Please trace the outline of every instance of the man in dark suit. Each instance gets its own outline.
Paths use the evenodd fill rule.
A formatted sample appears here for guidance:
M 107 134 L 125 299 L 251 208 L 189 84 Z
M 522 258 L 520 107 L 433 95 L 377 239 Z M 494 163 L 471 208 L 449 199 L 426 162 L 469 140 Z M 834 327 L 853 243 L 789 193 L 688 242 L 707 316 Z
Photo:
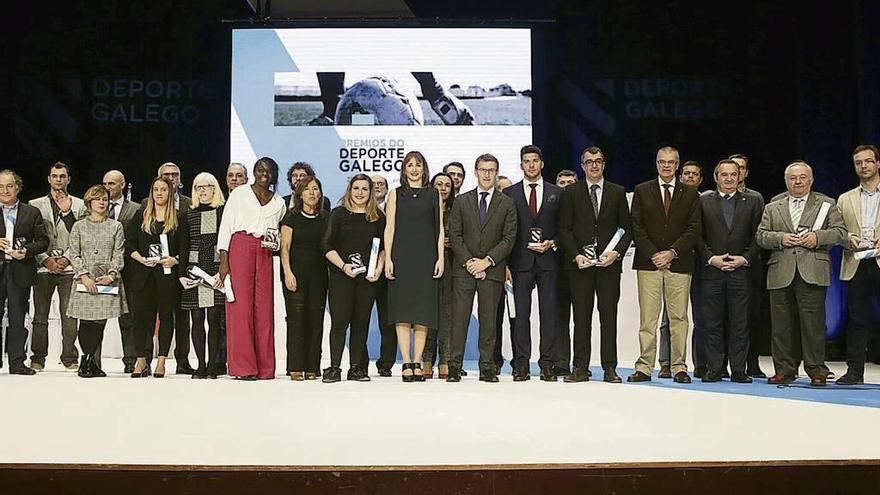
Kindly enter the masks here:
M 765 251 L 756 245 L 759 255 L 755 256 L 749 267 L 750 291 L 747 325 L 749 336 L 749 341 L 747 363 L 747 374 L 753 378 L 767 379 L 766 374 L 761 370 L 759 360 L 759 341 L 762 334 L 762 303 L 767 292 L 765 281 L 766 265 L 764 261 L 767 255 Z M 760 203 L 762 210 L 765 204 L 765 199 L 761 193 L 746 186 L 745 181 L 749 173 L 748 165 L 749 161 L 747 156 L 743 154 L 734 154 L 728 157 L 738 165 L 739 181 L 737 189 L 741 194 L 754 196 Z
M 46 251 L 49 243 L 41 213 L 37 208 L 20 201 L 18 197 L 23 185 L 21 177 L 11 170 L 1 170 L 0 175 L 0 202 L 2 206 L 3 220 L 0 224 L 0 270 L 0 320 L 2 320 L 3 307 L 6 303 L 8 310 L 8 320 L 6 350 L 9 357 L 9 374 L 32 375 L 36 372 L 25 365 L 27 330 L 24 325 L 30 291 L 36 280 L 37 274 L 37 266 L 35 256 Z M 4 349 L 1 341 L 0 349 Z
M 126 186 L 125 176 L 118 170 L 110 170 L 103 177 L 102 183 L 109 193 L 111 202 L 108 206 L 108 216 L 118 221 L 124 225 L 130 222 L 139 209 L 137 204 L 125 198 L 123 192 Z M 118 321 L 122 343 L 124 372 L 130 375 L 134 370 L 137 351 L 134 346 L 132 311 L 131 291 L 125 291 L 128 302 L 129 312 L 120 316 Z M 100 368 L 100 345 L 96 355 L 96 360 Z M 133 262 L 128 255 L 123 258 L 126 264 Z M 152 338 L 148 343 L 152 347 Z
M 557 381 L 553 373 L 556 317 L 557 261 L 555 246 L 559 202 L 561 198 L 562 188 L 543 180 L 541 173 L 544 165 L 540 148 L 532 144 L 522 147 L 520 166 L 524 176 L 522 181 L 504 189 L 503 193 L 513 199 L 517 214 L 518 228 L 514 246 L 509 259 L 509 270 L 512 276 L 516 316 L 512 330 L 513 350 L 512 368 L 514 381 L 525 381 L 530 378 L 529 363 L 531 352 L 531 321 L 532 291 L 537 285 L 540 316 L 540 355 L 538 363 L 541 371 L 540 378 L 544 381 Z
M 248 183 L 248 173 L 246 167 L 240 163 L 232 163 L 228 166 L 226 176 L 227 196 L 237 187 Z
M 623 257 L 632 240 L 632 224 L 624 188 L 604 179 L 605 160 L 603 152 L 597 147 L 589 147 L 582 153 L 581 163 L 587 180 L 570 185 L 563 194 L 559 224 L 559 237 L 562 247 L 563 266 L 569 281 L 574 308 L 574 369 L 564 382 L 588 382 L 591 357 L 591 326 L 593 315 L 594 298 L 598 300 L 601 337 L 601 362 L 605 382 L 619 383 L 623 380 L 616 374 L 617 358 L 617 317 Z M 614 245 L 608 246 L 620 228 L 624 233 Z M 611 249 L 604 253 L 606 246 Z
M 497 158 L 490 154 L 483 154 L 476 159 L 475 170 L 478 184 L 477 188 L 457 197 L 452 208 L 449 225 L 450 242 L 454 255 L 452 270 L 454 303 L 452 332 L 449 342 L 448 373 L 447 382 L 460 382 L 463 357 L 474 296 L 478 297 L 480 381 L 498 382 L 493 355 L 496 329 L 496 314 L 505 274 L 505 265 L 513 246 L 517 228 L 516 209 L 511 199 L 494 188 L 499 167 Z
M 702 294 L 697 304 L 701 301 L 704 338 L 702 344 L 708 362 L 706 371 L 702 377 L 702 382 L 719 382 L 722 378 L 725 355 L 729 360 L 731 381 L 739 383 L 751 383 L 753 379 L 746 374 L 746 366 L 749 342 L 748 311 L 751 292 L 749 272 L 759 254 L 755 238 L 763 209 L 760 201 L 755 196 L 740 193 L 737 188 L 739 170 L 736 162 L 726 159 L 716 165 L 714 175 L 718 190 L 705 192 L 700 198 L 702 217 L 702 235 L 698 247 Z
M 291 194 L 284 196 L 283 199 L 288 208 L 293 207 L 292 194 L 294 192 L 299 181 L 307 177 L 316 177 L 315 171 L 310 164 L 303 162 L 296 162 L 287 170 L 287 179 L 291 189 Z M 331 204 L 329 199 L 325 195 L 322 200 L 322 207 L 324 211 L 331 211 Z
M 834 200 L 822 194 L 811 191 L 813 176 L 811 166 L 798 159 L 785 168 L 785 178 L 788 194 L 766 205 L 756 235 L 758 244 L 772 253 L 768 263 L 767 287 L 770 294 L 772 329 L 772 352 L 776 374 L 768 379 L 768 384 L 790 384 L 796 377 L 801 361 L 811 381 L 810 386 L 825 387 L 828 371 L 825 361 L 825 299 L 831 276 L 829 248 L 846 242 L 847 233 L 841 214 Z M 827 213 L 824 219 L 819 216 L 824 207 Z
M 563 270 L 562 265 L 565 256 L 559 253 L 557 259 L 559 266 L 559 274 L 557 278 L 557 307 L 555 341 L 555 349 L 554 356 L 556 360 L 553 370 L 554 375 L 564 377 L 570 375 L 571 357 L 571 319 L 573 302 L 567 275 Z M 564 169 L 557 174 L 556 185 L 564 189 L 578 181 L 577 174 L 572 170 Z
M 674 147 L 664 147 L 658 151 L 656 161 L 658 178 L 640 184 L 635 188 L 632 206 L 633 235 L 636 247 L 633 266 L 637 273 L 640 314 L 639 338 L 641 354 L 635 365 L 636 370 L 627 380 L 631 382 L 650 381 L 656 358 L 656 338 L 658 321 L 665 297 L 667 312 L 670 322 L 670 338 L 671 342 L 670 361 L 673 378 L 676 383 L 690 383 L 686 362 L 686 344 L 688 332 L 688 320 L 687 311 L 690 285 L 694 264 L 694 249 L 700 236 L 701 225 L 699 196 L 696 190 L 675 180 L 679 162 L 679 153 Z

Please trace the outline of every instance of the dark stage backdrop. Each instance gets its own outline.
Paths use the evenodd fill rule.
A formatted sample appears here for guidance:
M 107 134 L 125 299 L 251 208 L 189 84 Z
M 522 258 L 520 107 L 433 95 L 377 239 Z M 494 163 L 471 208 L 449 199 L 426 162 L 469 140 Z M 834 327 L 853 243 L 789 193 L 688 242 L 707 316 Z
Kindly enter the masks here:
M 849 153 L 857 143 L 880 143 L 880 38 L 875 34 L 880 16 L 880 3 L 863 0 L 832 3 L 773 1 L 706 7 L 703 1 L 646 2 L 593 0 L 448 2 L 407 0 L 415 18 L 469 19 L 460 25 L 480 25 L 482 19 L 555 20 L 533 25 L 534 141 L 545 150 L 548 179 L 561 169 L 574 167 L 584 146 L 599 145 L 606 151 L 609 178 L 630 188 L 654 174 L 654 153 L 662 144 L 679 147 L 682 160 L 699 160 L 710 172 L 716 160 L 738 151 L 751 157 L 750 185 L 768 197 L 784 189 L 782 170 L 793 158 L 803 158 L 815 168 L 815 189 L 835 197 L 856 184 Z M 25 198 L 44 193 L 47 165 L 60 159 L 73 168 L 72 192 L 79 194 L 110 168 L 120 168 L 134 184 L 134 197 L 140 198 L 161 161 L 172 160 L 183 166 L 185 189 L 196 172 L 205 169 L 222 175 L 228 160 L 230 26 L 220 20 L 247 18 L 251 13 L 244 0 L 118 2 L 107 0 L 68 2 L 49 0 L 29 5 L 30 14 L 6 21 L 0 51 L 3 167 L 15 168 L 26 178 Z

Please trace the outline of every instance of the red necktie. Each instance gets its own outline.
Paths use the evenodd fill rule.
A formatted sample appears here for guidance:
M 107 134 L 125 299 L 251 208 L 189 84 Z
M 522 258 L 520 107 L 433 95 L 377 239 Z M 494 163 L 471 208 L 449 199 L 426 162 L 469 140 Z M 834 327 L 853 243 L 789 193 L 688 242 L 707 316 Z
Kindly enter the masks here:
M 531 188 L 529 199 L 529 209 L 531 217 L 534 221 L 538 215 L 537 208 L 537 199 L 536 190 L 537 184 L 528 184 Z

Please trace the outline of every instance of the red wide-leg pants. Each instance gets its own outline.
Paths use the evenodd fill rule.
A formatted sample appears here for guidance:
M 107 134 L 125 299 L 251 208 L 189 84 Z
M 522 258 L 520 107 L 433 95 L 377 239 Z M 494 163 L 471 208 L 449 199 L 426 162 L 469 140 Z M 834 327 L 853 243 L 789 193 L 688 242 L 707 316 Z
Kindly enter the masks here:
M 242 231 L 234 234 L 231 240 L 228 255 L 233 290 L 235 302 L 226 302 L 227 328 L 227 349 L 228 371 L 231 376 L 243 376 L 254 375 L 261 379 L 273 379 L 275 374 L 274 329 L 273 259 L 271 251 L 261 246 L 261 240 Z

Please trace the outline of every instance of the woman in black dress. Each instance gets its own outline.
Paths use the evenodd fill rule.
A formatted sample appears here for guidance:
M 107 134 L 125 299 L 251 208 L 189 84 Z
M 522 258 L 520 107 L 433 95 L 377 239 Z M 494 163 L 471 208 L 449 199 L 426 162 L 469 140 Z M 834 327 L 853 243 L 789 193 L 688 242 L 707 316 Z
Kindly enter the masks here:
M 452 281 L 451 270 L 445 269 L 441 279 L 441 294 L 440 319 L 438 327 L 429 327 L 423 357 L 425 378 L 433 378 L 433 366 L 436 360 L 440 379 L 446 379 L 448 370 L 447 363 L 447 349 L 449 336 L 451 332 L 452 316 Z M 450 175 L 444 172 L 435 174 L 431 181 L 431 186 L 439 192 L 442 207 L 444 231 L 444 265 L 446 269 L 450 266 L 452 254 L 449 243 L 448 232 L 449 213 L 454 200 L 454 181 Z
M 440 293 L 439 280 L 444 270 L 444 246 L 443 215 L 438 190 L 428 186 L 429 169 L 424 157 L 419 151 L 411 151 L 404 157 L 400 180 L 401 185 L 389 193 L 386 205 L 387 224 L 385 230 L 385 244 L 387 256 L 385 271 L 388 281 L 389 321 L 395 324 L 399 347 L 404 361 L 402 375 L 404 382 L 425 381 L 421 363 L 428 328 L 437 328 L 439 321 L 439 303 Z M 411 352 L 410 345 L 411 339 L 413 343 Z
M 281 222 L 281 260 L 287 316 L 287 371 L 293 381 L 316 380 L 320 367 L 323 324 L 328 286 L 328 270 L 323 252 L 320 247 L 321 240 L 326 230 L 329 214 L 322 209 L 323 193 L 320 181 L 312 176 L 299 181 L 293 196 L 293 206 L 287 212 Z
M 338 382 L 341 378 L 340 366 L 345 343 L 346 329 L 351 326 L 349 345 L 350 363 L 347 379 L 357 381 L 371 381 L 363 364 L 371 311 L 376 295 L 376 282 L 381 274 L 384 264 L 384 253 L 381 240 L 385 227 L 385 219 L 374 198 L 372 181 L 366 174 L 357 174 L 350 181 L 340 206 L 332 210 L 322 243 L 325 256 L 331 265 L 329 280 L 329 300 L 331 320 L 330 340 L 331 366 L 324 370 L 322 381 L 326 383 Z M 374 238 L 378 240 L 377 264 L 372 275 L 368 277 L 369 263 Z
M 129 221 L 125 227 L 126 251 L 135 263 L 127 263 L 123 271 L 124 286 L 132 292 L 134 327 L 133 335 L 137 353 L 137 360 L 132 378 L 150 376 L 150 360 L 148 340 L 152 339 L 157 313 L 159 317 L 159 347 L 157 364 L 153 377 L 160 378 L 165 376 L 165 361 L 170 349 L 173 332 L 173 315 L 179 304 L 180 291 L 177 280 L 177 269 L 181 244 L 181 232 L 186 230 L 185 224 L 186 220 L 176 209 L 171 195 L 173 190 L 171 182 L 163 177 L 157 177 L 151 182 L 150 195 L 145 204 Z M 167 253 L 161 246 L 164 238 L 167 243 Z
M 192 374 L 193 379 L 218 378 L 218 356 L 221 339 L 221 321 L 225 308 L 225 297 L 223 292 L 217 289 L 221 285 L 218 276 L 220 262 L 217 247 L 218 232 L 222 217 L 224 197 L 216 178 L 208 172 L 202 172 L 193 179 L 191 209 L 187 214 L 188 231 L 183 233 L 186 249 L 183 253 L 185 257 L 181 267 L 179 280 L 184 289 L 181 296 L 181 308 L 190 312 L 192 324 L 192 339 L 198 361 L 198 369 Z M 197 267 L 209 275 L 215 275 L 214 285 L 210 287 L 188 276 L 190 267 Z M 208 330 L 206 335 L 205 323 L 207 319 Z M 206 343 L 208 352 L 207 359 L 205 353 Z

